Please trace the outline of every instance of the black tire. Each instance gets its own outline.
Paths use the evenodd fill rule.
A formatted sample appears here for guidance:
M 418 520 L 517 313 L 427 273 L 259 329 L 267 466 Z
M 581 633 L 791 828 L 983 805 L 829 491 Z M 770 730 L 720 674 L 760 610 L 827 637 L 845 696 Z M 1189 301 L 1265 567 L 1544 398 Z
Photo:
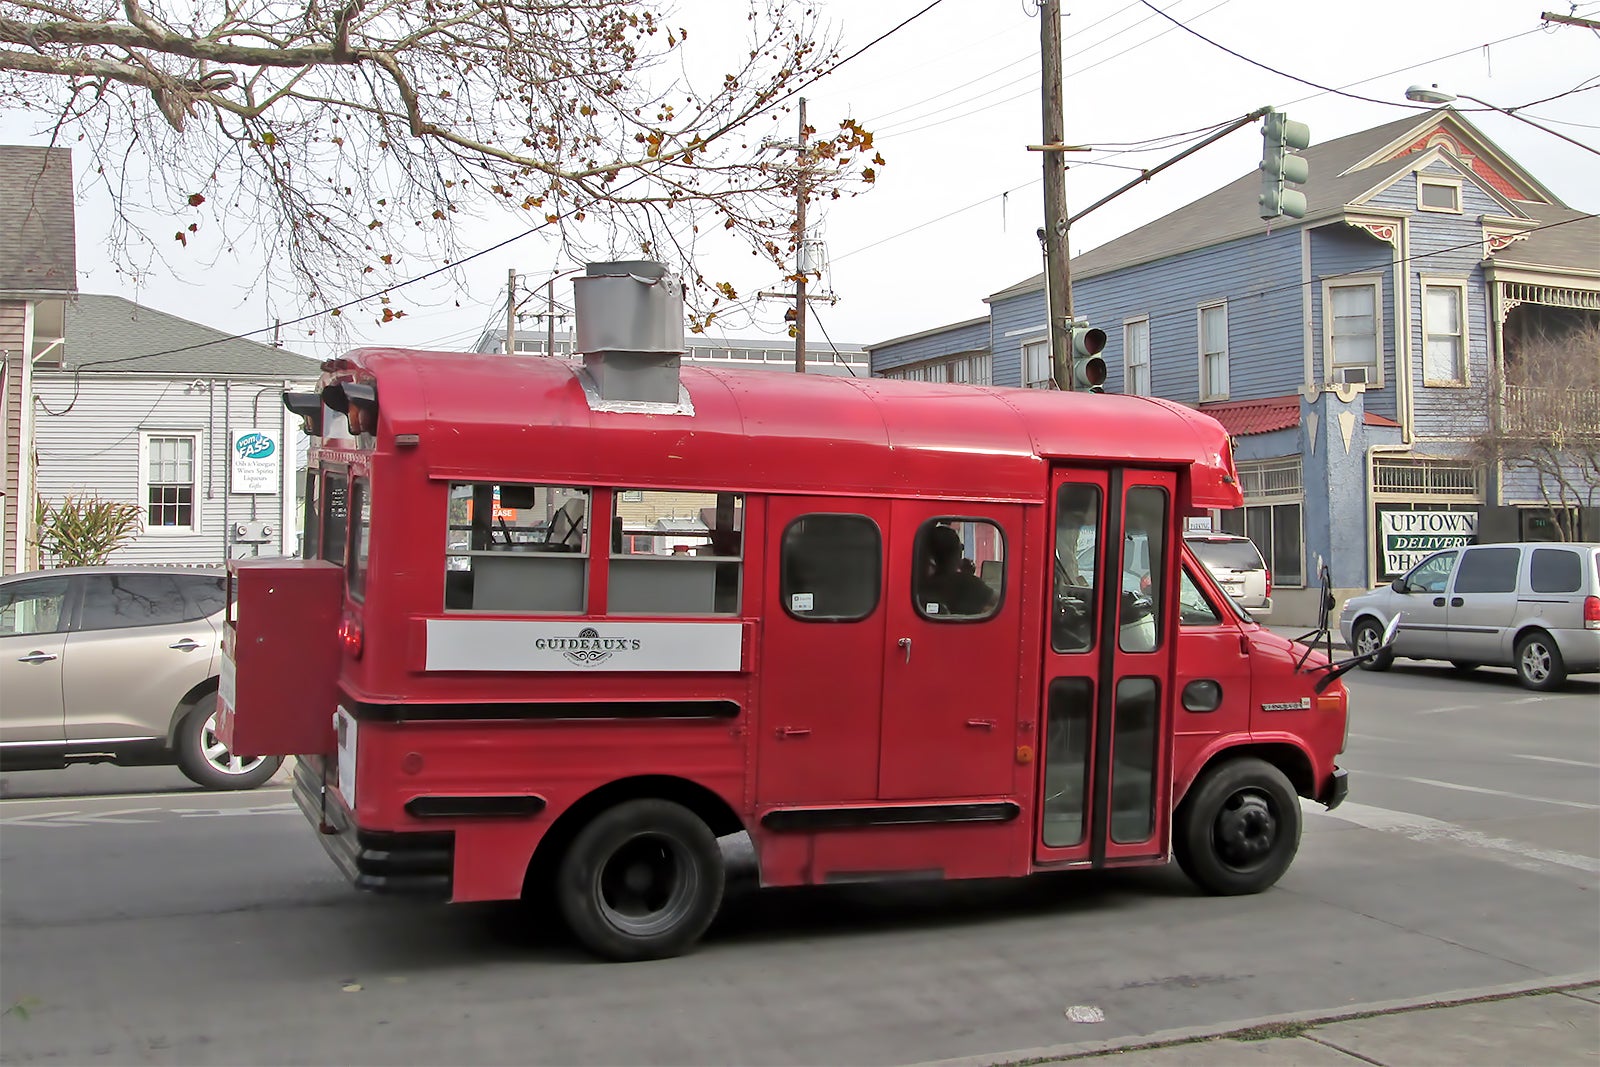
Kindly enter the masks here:
M 1374 619 L 1367 617 L 1356 622 L 1352 632 L 1352 651 L 1358 654 L 1369 648 L 1374 648 L 1382 643 L 1383 630 Z M 1365 670 L 1379 672 L 1388 670 L 1393 665 L 1394 655 L 1392 651 L 1385 651 L 1379 655 L 1361 662 L 1359 666 Z
M 217 695 L 212 693 L 202 697 L 178 725 L 175 741 L 177 764 L 182 773 L 196 784 L 210 790 L 240 790 L 256 788 L 268 781 L 282 765 L 283 757 L 275 755 L 248 760 L 229 754 L 214 736 L 214 720 L 217 710 Z
M 602 958 L 625 961 L 666 958 L 683 953 L 699 940 L 720 909 L 725 883 L 724 859 L 715 837 L 702 819 L 680 804 L 651 797 L 624 802 L 601 813 L 577 834 L 560 862 L 556 888 L 557 903 L 570 928 L 583 945 Z
M 1563 658 L 1553 639 L 1543 631 L 1536 630 L 1528 633 L 1519 639 L 1516 645 L 1516 669 L 1519 681 L 1526 688 L 1537 691 L 1553 691 L 1564 685 L 1567 674 Z
M 1452 666 L 1455 672 L 1465 675 L 1475 671 L 1482 665 L 1476 662 L 1460 661 L 1452 661 Z
M 1259 893 L 1275 884 L 1294 860 L 1300 839 L 1302 819 L 1298 796 L 1286 776 L 1276 767 L 1258 758 L 1244 757 L 1224 762 L 1207 771 L 1192 788 L 1177 811 L 1173 837 L 1175 854 L 1181 868 L 1200 889 L 1217 896 Z

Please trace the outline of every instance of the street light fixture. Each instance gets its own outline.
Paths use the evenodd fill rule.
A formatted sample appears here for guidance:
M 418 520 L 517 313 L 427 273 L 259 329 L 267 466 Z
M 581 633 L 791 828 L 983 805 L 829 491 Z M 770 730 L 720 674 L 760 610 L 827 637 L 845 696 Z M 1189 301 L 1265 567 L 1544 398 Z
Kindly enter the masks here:
M 1427 86 L 1411 85 L 1406 91 L 1406 100 L 1435 105 L 1447 105 L 1459 99 L 1471 101 L 1489 110 L 1507 115 L 1596 155 L 1600 155 L 1600 150 L 1518 114 L 1515 108 L 1508 109 L 1499 107 L 1481 99 L 1467 94 L 1454 94 L 1441 90 L 1437 84 Z

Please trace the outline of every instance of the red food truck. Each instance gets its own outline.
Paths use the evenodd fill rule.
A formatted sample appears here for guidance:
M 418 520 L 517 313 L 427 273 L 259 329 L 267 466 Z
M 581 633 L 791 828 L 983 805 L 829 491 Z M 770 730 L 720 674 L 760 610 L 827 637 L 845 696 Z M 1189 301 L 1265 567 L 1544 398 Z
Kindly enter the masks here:
M 332 857 L 358 888 L 460 901 L 548 899 L 587 947 L 611 959 L 656 958 L 687 950 L 716 916 L 726 883 L 719 837 L 748 832 L 763 886 L 1016 876 L 1042 871 L 1177 863 L 1210 893 L 1257 893 L 1278 881 L 1299 847 L 1302 796 L 1332 807 L 1346 796 L 1347 694 L 1326 658 L 1252 623 L 1183 548 L 1183 516 L 1241 504 L 1228 438 L 1212 418 L 1160 399 L 682 367 L 682 289 L 659 266 L 596 264 L 573 284 L 582 360 L 369 348 L 326 362 L 318 392 L 285 396 L 311 432 L 303 559 L 233 559 L 221 689 L 222 735 L 234 752 L 298 755 L 293 794 Z

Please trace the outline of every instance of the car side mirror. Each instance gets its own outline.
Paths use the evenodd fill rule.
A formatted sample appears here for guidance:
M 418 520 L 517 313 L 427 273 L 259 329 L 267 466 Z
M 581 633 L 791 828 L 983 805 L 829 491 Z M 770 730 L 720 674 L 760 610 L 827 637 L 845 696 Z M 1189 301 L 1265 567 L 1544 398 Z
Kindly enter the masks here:
M 1403 594 L 1409 592 L 1405 579 L 1403 578 L 1396 578 L 1391 584 L 1391 589 L 1395 592 Z

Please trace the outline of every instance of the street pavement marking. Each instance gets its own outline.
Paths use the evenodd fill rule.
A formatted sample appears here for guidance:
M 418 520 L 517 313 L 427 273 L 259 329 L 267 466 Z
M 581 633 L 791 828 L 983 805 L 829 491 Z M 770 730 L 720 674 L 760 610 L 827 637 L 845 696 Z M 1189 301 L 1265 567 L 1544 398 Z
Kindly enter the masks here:
M 1600 873 L 1600 859 L 1559 850 L 1542 848 L 1503 838 L 1492 836 L 1429 817 L 1346 801 L 1330 812 L 1309 801 L 1303 801 L 1303 808 L 1309 813 L 1339 820 L 1368 829 L 1399 834 L 1421 843 L 1454 843 L 1481 850 L 1479 854 L 1524 870 L 1543 871 L 1547 863 L 1590 873 Z
M 1581 767 L 1591 769 L 1600 770 L 1600 764 L 1590 762 L 1527 754 L 1512 754 L 1516 758 Z
M 0 818 L 0 826 L 18 826 L 48 829 L 116 824 L 153 824 L 174 819 L 233 817 L 244 815 L 274 815 L 298 813 L 298 806 L 292 802 L 237 808 L 188 808 L 176 809 L 152 807 L 120 809 L 107 812 L 84 812 L 74 809 Z M 154 818 L 131 818 L 136 815 L 148 815 Z
M 1485 705 L 1457 705 L 1435 708 L 1430 708 L 1418 709 L 1416 714 L 1421 715 L 1429 715 L 1461 711 L 1476 710 L 1486 706 Z
M 0 798 L 0 810 L 12 805 L 56 803 L 84 803 L 96 801 L 137 799 L 143 801 L 159 799 L 176 799 L 197 800 L 209 796 L 204 790 L 197 789 L 185 791 L 149 793 L 104 794 L 75 796 L 71 795 L 32 797 L 12 797 Z M 250 791 L 222 795 L 243 798 L 271 793 L 290 792 L 290 786 L 263 786 Z
M 1454 790 L 1502 797 L 1552 805 L 1595 811 L 1600 811 L 1600 805 L 1586 802 L 1571 801 L 1461 784 L 1425 778 L 1399 775 L 1391 775 L 1368 771 L 1362 771 L 1364 776 L 1396 780 Z

